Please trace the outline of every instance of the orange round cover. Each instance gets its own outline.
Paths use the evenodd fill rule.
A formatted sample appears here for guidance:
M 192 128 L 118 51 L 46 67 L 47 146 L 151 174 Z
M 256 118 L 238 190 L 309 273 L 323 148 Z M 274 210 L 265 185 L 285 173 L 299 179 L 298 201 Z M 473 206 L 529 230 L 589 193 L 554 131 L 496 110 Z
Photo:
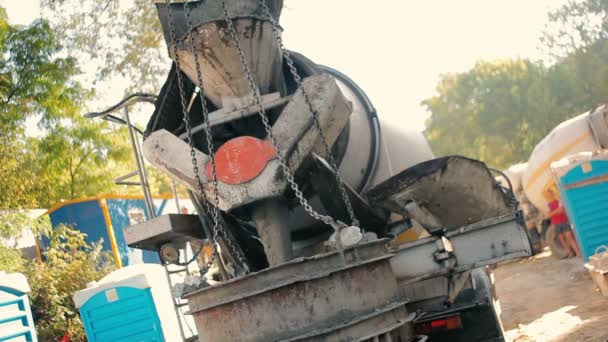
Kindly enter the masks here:
M 247 182 L 257 177 L 264 169 L 267 163 L 276 156 L 276 151 L 270 142 L 265 140 L 261 140 L 250 136 L 242 136 L 233 139 L 222 145 L 215 154 L 216 172 L 218 180 L 224 183 L 233 185 Z M 210 160 L 205 166 L 205 172 L 208 179 L 212 179 L 212 166 Z

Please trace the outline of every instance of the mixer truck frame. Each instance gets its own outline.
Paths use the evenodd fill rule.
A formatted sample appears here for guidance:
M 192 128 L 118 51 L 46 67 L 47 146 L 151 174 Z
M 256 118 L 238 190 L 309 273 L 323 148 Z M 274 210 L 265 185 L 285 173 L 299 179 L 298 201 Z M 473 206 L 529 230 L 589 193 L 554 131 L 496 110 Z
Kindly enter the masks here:
M 142 149 L 134 145 L 141 177 L 146 175 L 143 158 L 189 190 L 198 215 L 174 214 L 158 217 L 125 229 L 124 236 L 130 247 L 158 252 L 165 264 L 199 263 L 201 277 L 213 277 L 220 283 L 209 287 L 206 282 L 184 294 L 196 325 L 199 341 L 419 341 L 431 337 L 433 341 L 500 341 L 504 339 L 487 266 L 532 254 L 519 208 L 510 190 L 500 187 L 484 163 L 460 156 L 434 158 L 422 134 L 404 131 L 383 121 L 363 91 L 348 77 L 329 67 L 320 66 L 300 54 L 284 49 L 279 22 L 282 0 L 218 0 L 157 4 L 160 21 L 173 63 L 161 92 L 154 100 L 155 110 L 144 133 Z M 195 249 L 195 257 L 186 261 L 184 251 L 196 242 L 206 242 L 211 253 L 202 256 L 203 247 Z M 108 111 L 88 115 L 121 122 Z

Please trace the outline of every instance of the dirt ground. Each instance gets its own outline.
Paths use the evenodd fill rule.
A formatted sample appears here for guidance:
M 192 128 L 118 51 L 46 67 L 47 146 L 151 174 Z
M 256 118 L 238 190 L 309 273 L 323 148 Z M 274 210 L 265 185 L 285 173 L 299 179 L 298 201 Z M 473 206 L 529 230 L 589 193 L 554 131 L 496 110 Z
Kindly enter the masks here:
M 548 251 L 532 258 L 499 266 L 494 272 L 497 295 L 502 312 L 501 316 L 508 341 L 525 342 L 537 341 L 608 342 L 608 298 L 602 296 L 593 283 L 580 258 L 558 260 L 551 257 Z

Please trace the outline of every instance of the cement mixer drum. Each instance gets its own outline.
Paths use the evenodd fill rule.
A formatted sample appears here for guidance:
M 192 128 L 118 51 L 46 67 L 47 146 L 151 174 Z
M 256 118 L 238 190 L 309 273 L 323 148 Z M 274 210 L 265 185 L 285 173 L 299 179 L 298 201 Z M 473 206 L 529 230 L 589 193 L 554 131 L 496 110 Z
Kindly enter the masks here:
M 157 4 L 159 16 L 171 58 L 175 60 L 179 56 L 181 70 L 199 87 L 199 78 L 204 80 L 206 95 L 218 109 L 227 106 L 238 107 L 239 105 L 252 103 L 249 84 L 246 75 L 243 71 L 239 55 L 235 47 L 235 43 L 227 29 L 223 10 L 219 1 L 194 1 L 188 3 L 190 20 L 186 16 L 184 5 L 180 3 L 173 3 L 169 5 L 162 3 Z M 257 1 L 228 1 L 226 4 L 231 15 L 246 60 L 251 69 L 258 86 L 262 94 L 279 92 L 284 95 L 285 89 L 282 71 L 282 60 L 281 53 L 274 34 L 272 26 Z M 274 18 L 278 20 L 282 6 L 282 0 L 265 0 Z M 200 63 L 200 78 L 197 72 L 194 53 Z M 174 40 L 177 48 L 176 57 L 173 44 Z

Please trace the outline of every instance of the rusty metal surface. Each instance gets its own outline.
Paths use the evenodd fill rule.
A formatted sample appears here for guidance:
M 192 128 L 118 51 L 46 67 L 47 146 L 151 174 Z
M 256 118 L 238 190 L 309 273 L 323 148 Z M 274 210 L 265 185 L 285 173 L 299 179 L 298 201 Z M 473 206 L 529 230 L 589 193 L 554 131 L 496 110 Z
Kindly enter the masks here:
M 311 332 L 334 328 L 348 322 L 357 322 L 358 318 L 369 316 L 390 304 L 398 302 L 401 294 L 389 263 L 390 254 L 385 254 L 385 241 L 379 240 L 345 250 L 346 266 L 338 253 L 330 253 L 312 258 L 297 260 L 213 287 L 200 290 L 187 295 L 191 311 L 195 319 L 200 341 L 274 341 L 298 337 Z
M 204 231 L 197 215 L 169 214 L 157 217 L 139 224 L 127 227 L 123 232 L 125 241 L 129 247 L 152 251 L 158 251 L 163 244 L 171 242 L 174 243 L 186 242 L 195 239 L 202 239 L 206 238 Z
M 192 20 L 192 28 L 195 28 L 203 24 L 218 21 L 224 21 L 225 19 L 223 10 L 219 1 L 181 1 L 168 4 L 163 1 L 158 1 L 156 5 L 161 25 L 165 39 L 167 43 L 171 42 L 170 34 L 169 15 L 170 10 L 174 21 L 174 25 L 175 35 L 178 40 L 184 40 L 189 30 L 185 14 L 185 10 L 183 2 L 188 2 L 189 9 Z M 236 1 L 226 1 L 226 5 L 233 18 L 254 18 L 260 20 L 266 20 L 263 10 L 259 5 L 259 0 L 240 0 Z M 283 0 L 265 0 L 266 4 L 269 8 L 274 18 L 279 19 L 283 4 Z
M 291 236 L 291 232 L 288 227 L 287 216 L 289 210 L 287 202 L 274 198 L 260 201 L 252 205 L 252 217 L 264 249 L 269 266 L 276 266 L 289 261 L 293 258 L 293 253 Z
M 383 206 L 394 212 L 407 214 L 406 205 L 412 201 L 423 207 L 439 220 L 441 227 L 430 227 L 430 230 L 445 228 L 449 229 L 461 227 L 465 225 L 491 218 L 509 214 L 516 210 L 515 206 L 507 195 L 497 186 L 494 178 L 483 162 L 459 156 L 448 156 L 421 163 L 405 170 L 372 189 L 366 194 L 372 204 Z
M 407 285 L 434 277 L 453 273 L 465 272 L 471 269 L 531 255 L 532 251 L 525 227 L 521 225 L 520 213 L 514 213 L 464 226 L 445 234 L 446 242 L 441 238 L 433 236 L 402 245 L 398 248 L 390 251 L 396 255 L 390 261 L 396 277 L 401 285 Z M 444 255 L 446 259 L 441 259 Z
M 338 251 L 307 258 L 299 258 L 283 264 L 225 282 L 219 285 L 201 289 L 185 295 L 190 304 L 190 310 L 193 312 L 228 303 L 271 290 L 284 285 L 325 275 L 344 267 L 343 261 Z M 377 240 L 344 249 L 344 255 L 348 264 L 352 264 L 358 261 L 390 257 L 386 252 L 386 240 Z
M 373 342 L 375 337 L 385 342 L 389 336 L 391 340 L 397 341 L 400 339 L 404 341 L 408 341 L 413 337 L 407 326 L 414 319 L 415 314 L 408 314 L 405 308 L 406 301 L 399 301 L 377 309 L 372 313 L 361 317 L 357 317 L 351 321 L 346 322 L 330 328 L 317 331 L 313 331 L 304 335 L 281 341 L 285 342 L 307 341 L 322 342 L 347 341 L 368 341 Z
M 243 71 L 234 41 L 226 37 L 230 36 L 223 21 L 205 23 L 193 29 L 193 34 L 195 53 L 191 47 L 178 43 L 177 53 L 180 60 L 180 67 L 184 72 L 195 84 L 199 84 L 196 68 L 196 59 L 198 59 L 202 78 L 205 84 L 205 94 L 214 105 L 219 108 L 236 105 L 246 106 L 253 103 L 246 75 Z M 282 66 L 281 53 L 273 35 L 272 27 L 269 22 L 248 18 L 241 18 L 234 21 L 239 40 L 243 42 L 243 51 L 245 58 L 252 69 L 261 94 L 278 92 L 282 95 L 286 95 Z M 175 59 L 173 53 L 170 58 Z

